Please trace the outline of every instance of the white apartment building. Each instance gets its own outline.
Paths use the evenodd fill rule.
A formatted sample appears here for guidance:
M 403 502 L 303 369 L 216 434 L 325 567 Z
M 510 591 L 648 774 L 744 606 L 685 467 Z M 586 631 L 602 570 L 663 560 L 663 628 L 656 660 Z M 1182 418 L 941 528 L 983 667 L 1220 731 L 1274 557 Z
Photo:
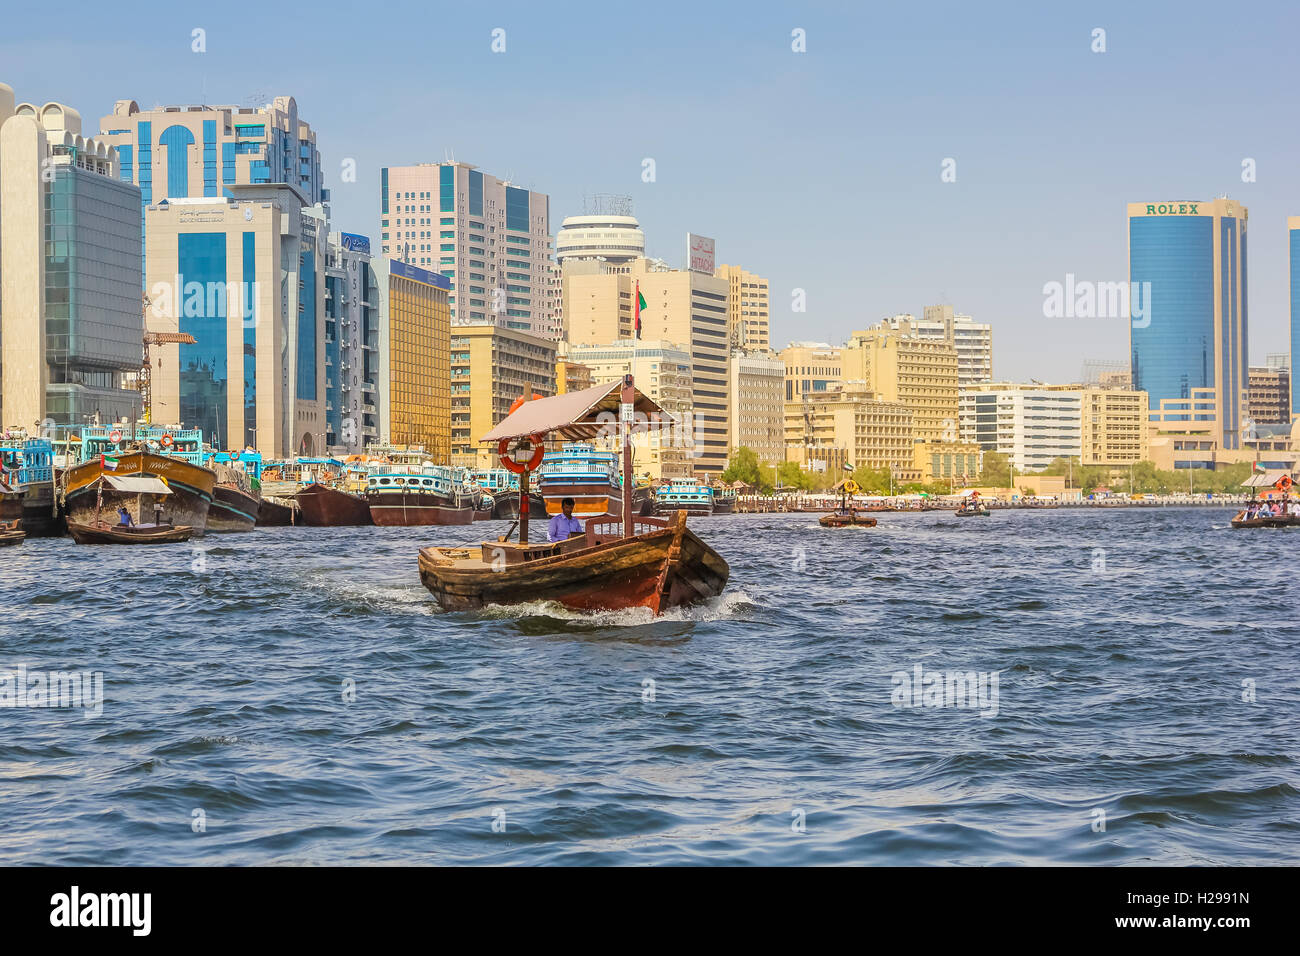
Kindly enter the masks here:
M 962 388 L 959 399 L 960 440 L 979 444 L 983 450 L 1008 455 L 1016 471 L 1032 471 L 1046 467 L 1052 460 L 1062 457 L 1082 457 L 1081 421 L 1083 390 L 1077 386 L 1046 386 L 1035 384 L 1001 383 L 986 383 Z
M 958 353 L 958 378 L 960 387 L 992 381 L 992 325 L 985 323 L 976 323 L 970 315 L 955 314 L 952 306 L 927 306 L 920 321 L 911 314 L 900 314 L 885 319 L 875 327 L 907 331 L 922 337 L 942 339 L 950 335 Z

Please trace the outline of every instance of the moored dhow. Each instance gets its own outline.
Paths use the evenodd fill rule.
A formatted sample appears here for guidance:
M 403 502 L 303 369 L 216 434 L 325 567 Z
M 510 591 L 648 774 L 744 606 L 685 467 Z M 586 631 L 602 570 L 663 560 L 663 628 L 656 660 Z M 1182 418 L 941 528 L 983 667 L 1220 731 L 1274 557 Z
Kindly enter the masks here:
M 260 472 L 262 462 L 261 455 L 251 450 L 216 453 L 209 458 L 207 464 L 216 473 L 217 479 L 214 488 L 213 501 L 208 514 L 206 530 L 210 532 L 244 532 L 253 530 L 257 522 L 261 505 Z
M 566 443 L 560 451 L 545 453 L 537 473 L 537 485 L 548 515 L 560 514 L 564 498 L 574 498 L 574 516 L 580 519 L 605 516 L 619 516 L 621 512 L 621 488 L 618 478 L 617 456 L 610 452 L 597 451 L 592 443 Z
M 53 444 L 46 438 L 29 438 L 24 431 L 9 429 L 0 440 L 0 479 L 11 489 L 22 496 L 21 508 L 24 533 L 31 536 L 46 536 L 58 533 L 58 519 L 54 477 Z
M 692 515 L 711 516 L 714 510 L 712 489 L 708 485 L 691 478 L 671 478 L 667 484 L 659 487 L 655 494 L 655 513 L 660 514 L 672 513 L 678 510 L 683 510 Z
M 637 518 L 633 514 L 630 424 L 622 424 L 623 463 L 621 517 L 601 515 L 586 519 L 582 533 L 552 542 L 529 543 L 527 507 L 521 511 L 517 544 L 502 537 L 475 547 L 428 547 L 418 553 L 421 581 L 445 610 L 459 611 L 537 601 L 552 601 L 577 610 L 614 610 L 643 607 L 656 614 L 718 595 L 724 588 L 730 573 L 726 561 L 687 527 L 687 513 L 679 511 L 669 518 Z M 636 389 L 629 374 L 622 381 L 553 397 L 525 401 L 482 440 L 498 444 L 499 453 L 521 472 L 520 495 L 528 494 L 530 469 L 539 462 L 541 445 L 551 434 L 582 440 L 604 433 L 610 414 L 618 412 L 618 422 L 631 423 L 636 414 L 664 414 L 659 405 Z
M 97 512 L 107 509 L 112 513 L 123 504 L 131 504 L 123 493 L 113 488 L 103 488 L 103 500 L 99 501 L 99 478 L 106 474 L 122 477 L 142 476 L 161 479 L 170 491 L 165 503 L 163 517 L 173 525 L 191 527 L 197 535 L 205 528 L 216 482 L 216 473 L 198 463 L 202 458 L 202 432 L 196 429 L 172 431 L 154 426 L 136 427 L 134 436 L 127 438 L 120 427 L 89 426 L 82 432 L 80 453 L 82 460 L 66 469 L 61 480 L 64 511 L 69 522 L 89 527 L 96 522 Z

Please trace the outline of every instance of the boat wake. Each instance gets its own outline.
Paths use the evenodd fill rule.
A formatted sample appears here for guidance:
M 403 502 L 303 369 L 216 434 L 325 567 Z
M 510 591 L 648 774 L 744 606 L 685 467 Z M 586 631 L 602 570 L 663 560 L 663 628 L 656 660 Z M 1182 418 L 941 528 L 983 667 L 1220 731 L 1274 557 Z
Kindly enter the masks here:
M 672 608 L 657 616 L 648 608 L 641 607 L 616 610 L 576 611 L 554 601 L 534 601 L 511 605 L 488 606 L 472 614 L 476 617 L 494 619 L 548 618 L 559 621 L 582 624 L 595 628 L 618 627 L 642 627 L 646 625 L 673 622 L 701 623 L 726 620 L 748 620 L 754 618 L 758 604 L 741 590 L 726 593 L 694 605 Z

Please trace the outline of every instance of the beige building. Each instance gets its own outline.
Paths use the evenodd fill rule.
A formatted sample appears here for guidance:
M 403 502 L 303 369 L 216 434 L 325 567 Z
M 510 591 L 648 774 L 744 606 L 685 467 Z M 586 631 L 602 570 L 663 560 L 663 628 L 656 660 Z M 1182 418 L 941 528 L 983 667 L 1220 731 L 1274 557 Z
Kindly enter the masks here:
M 785 460 L 784 425 L 784 398 L 785 364 L 771 351 L 763 353 L 734 350 L 730 360 L 730 431 L 733 448 L 747 447 L 755 452 L 760 462 L 774 465 Z
M 693 378 L 692 400 L 694 443 L 693 471 L 702 478 L 719 474 L 726 468 L 731 446 L 729 435 L 729 383 L 728 280 L 698 272 L 670 269 L 660 261 L 639 258 L 624 266 L 587 260 L 567 261 L 563 272 L 565 337 L 571 346 L 603 344 L 633 337 L 633 300 L 638 290 L 647 303 L 641 314 L 641 340 L 670 343 L 690 354 Z
M 551 340 L 487 323 L 480 325 L 455 325 L 451 331 L 451 464 L 470 468 L 485 469 L 497 466 L 496 449 L 481 444 L 479 440 L 508 415 L 510 407 L 522 395 L 549 397 L 556 394 L 556 343 Z
M 817 449 L 835 448 L 844 450 L 843 461 L 853 468 L 891 468 L 898 482 L 920 481 L 920 471 L 915 465 L 912 410 L 902 402 L 882 400 L 861 383 L 846 383 L 843 387 L 820 393 L 810 393 L 795 401 L 785 403 L 785 432 L 787 460 L 808 461 L 818 460 Z
M 673 419 L 675 425 L 654 427 L 634 436 L 634 470 L 636 475 L 656 481 L 691 477 L 696 471 L 698 459 L 693 456 L 696 438 L 693 400 L 691 356 L 686 350 L 668 341 L 624 340 L 605 345 L 566 345 L 566 360 L 589 370 L 592 384 L 617 381 L 627 374 L 632 374 L 637 387 L 661 406 Z M 605 443 L 611 450 L 615 448 L 615 442 L 611 440 Z
M 991 381 L 993 364 L 992 326 L 986 323 L 976 323 L 970 315 L 955 313 L 952 305 L 925 306 L 922 319 L 918 320 L 912 314 L 901 314 L 886 319 L 873 328 L 890 329 L 926 338 L 951 342 L 958 352 L 958 378 L 960 386 Z
M 441 274 L 390 259 L 381 259 L 375 272 L 380 306 L 378 418 L 381 444 L 422 447 L 436 464 L 451 463 L 450 334 L 449 280 Z
M 731 347 L 749 350 L 768 350 L 770 346 L 770 312 L 768 280 L 747 271 L 740 267 L 723 264 L 717 267 L 715 275 L 728 281 L 729 285 L 728 304 L 728 315 L 730 342 Z
M 1081 391 L 1081 464 L 1120 467 L 1146 459 L 1148 451 L 1148 400 L 1145 392 L 1116 388 L 1082 387 Z
M 591 369 L 583 364 L 569 360 L 561 359 L 556 362 L 556 394 L 580 391 L 590 387 L 594 384 Z
M 1248 372 L 1247 419 L 1257 424 L 1267 424 L 1290 423 L 1292 411 L 1291 406 L 1291 384 L 1289 368 L 1271 366 L 1267 367 L 1251 366 Z
M 48 419 L 61 424 L 134 420 L 140 411 L 139 395 L 132 386 L 142 361 L 141 252 L 140 191 L 120 179 L 119 154 L 103 137 L 83 136 L 80 114 L 59 103 L 16 103 L 12 88 L 0 85 L 0 411 L 0 425 L 20 427 L 31 432 Z
M 791 402 L 806 394 L 828 391 L 844 381 L 842 349 L 825 343 L 807 342 L 793 342 L 778 354 L 785 367 L 785 402 Z
M 878 328 L 854 333 L 842 353 L 843 374 L 847 381 L 862 381 L 883 400 L 902 403 L 912 410 L 913 438 L 917 441 L 953 441 L 958 439 L 958 353 L 951 341 L 923 337 L 910 331 Z
M 449 277 L 452 287 L 449 299 L 454 324 L 480 324 L 488 322 L 555 340 L 560 336 L 559 317 L 555 314 L 556 290 L 549 221 L 549 197 L 486 174 L 467 163 L 447 162 L 381 168 L 380 241 L 382 254 Z
M 916 442 L 913 447 L 913 464 L 923 484 L 950 482 L 953 487 L 964 487 L 978 481 L 982 468 L 982 449 L 975 443 L 956 441 Z
M 228 186 L 236 198 L 184 198 L 160 201 L 146 208 L 146 288 L 151 302 L 145 319 L 150 332 L 190 332 L 197 343 L 154 349 L 152 387 L 154 421 L 203 429 L 205 439 L 215 447 L 254 447 L 268 457 L 324 454 L 327 444 L 324 284 L 321 280 L 327 242 L 326 223 L 321 208 L 304 206 L 305 197 L 291 186 Z

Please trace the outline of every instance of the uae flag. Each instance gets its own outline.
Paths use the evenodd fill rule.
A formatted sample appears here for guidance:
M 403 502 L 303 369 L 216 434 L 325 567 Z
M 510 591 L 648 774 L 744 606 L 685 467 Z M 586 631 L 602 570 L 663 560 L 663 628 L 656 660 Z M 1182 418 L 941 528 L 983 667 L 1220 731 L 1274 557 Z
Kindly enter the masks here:
M 1266 471 L 1266 469 L 1262 463 L 1256 462 L 1253 466 L 1253 473 L 1258 474 L 1264 474 Z
M 118 465 L 118 460 L 106 458 L 105 456 L 101 455 L 101 470 L 116 470 Z
M 634 329 L 636 338 L 640 340 L 642 327 L 641 322 L 641 312 L 646 306 L 645 300 L 639 289 L 639 280 L 636 284 L 636 290 L 634 306 Z

